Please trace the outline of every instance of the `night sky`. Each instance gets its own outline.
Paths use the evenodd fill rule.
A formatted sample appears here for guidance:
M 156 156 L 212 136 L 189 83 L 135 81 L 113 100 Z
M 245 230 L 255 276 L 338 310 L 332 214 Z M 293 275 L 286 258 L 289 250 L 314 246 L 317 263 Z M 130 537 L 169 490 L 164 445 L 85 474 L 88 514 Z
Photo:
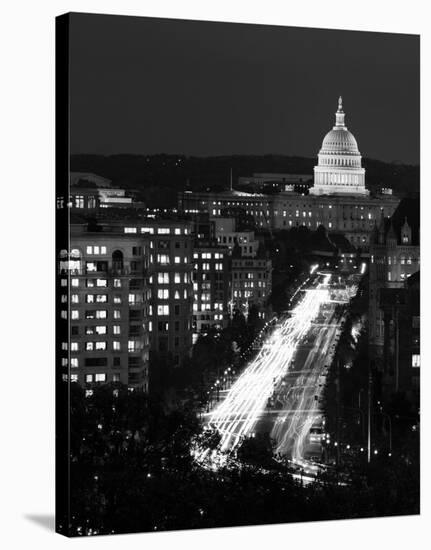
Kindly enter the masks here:
M 333 126 L 338 96 L 343 95 L 346 124 L 355 136 L 363 156 L 382 160 L 419 164 L 419 37 L 411 35 L 334 31 L 283 27 L 73 14 L 71 20 L 71 153 L 130 154 L 176 153 L 189 155 L 276 154 L 315 157 L 326 132 Z

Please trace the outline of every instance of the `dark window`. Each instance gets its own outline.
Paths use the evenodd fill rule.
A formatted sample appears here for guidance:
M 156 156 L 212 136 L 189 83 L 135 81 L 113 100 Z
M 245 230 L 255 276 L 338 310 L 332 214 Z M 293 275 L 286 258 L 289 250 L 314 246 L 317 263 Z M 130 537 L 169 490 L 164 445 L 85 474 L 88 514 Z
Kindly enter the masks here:
M 120 250 L 115 250 L 112 254 L 112 268 L 115 270 L 119 270 L 123 269 L 123 254 Z
M 180 329 L 180 325 L 179 321 L 175 321 L 175 330 L 177 333 Z
M 140 367 L 141 365 L 141 358 L 139 357 L 128 357 L 128 367 Z
M 71 329 L 71 334 L 74 335 L 78 335 L 79 333 L 79 326 L 72 326 Z
M 178 249 L 180 248 L 180 242 L 175 242 L 175 248 Z
M 179 305 L 175 305 L 174 307 L 174 311 L 175 315 L 179 315 L 180 311 L 180 307 Z
M 168 341 L 166 337 L 164 337 L 159 339 L 159 350 L 160 352 L 164 352 L 168 350 Z
M 129 336 L 139 336 L 140 334 L 140 325 L 131 325 L 129 328 Z
M 132 255 L 135 256 L 141 256 L 142 254 L 142 247 L 132 247 Z
M 107 357 L 98 358 L 94 357 L 90 357 L 92 358 L 86 358 L 85 361 L 85 366 L 87 367 L 106 366 L 107 366 L 108 362 Z
M 129 319 L 132 320 L 138 320 L 142 319 L 142 311 L 140 310 L 129 310 Z
M 131 279 L 129 284 L 129 288 L 133 290 L 140 289 L 142 285 L 142 281 L 139 279 Z
M 113 365 L 116 367 L 120 367 L 121 365 L 121 358 L 119 357 L 114 357 L 113 360 Z

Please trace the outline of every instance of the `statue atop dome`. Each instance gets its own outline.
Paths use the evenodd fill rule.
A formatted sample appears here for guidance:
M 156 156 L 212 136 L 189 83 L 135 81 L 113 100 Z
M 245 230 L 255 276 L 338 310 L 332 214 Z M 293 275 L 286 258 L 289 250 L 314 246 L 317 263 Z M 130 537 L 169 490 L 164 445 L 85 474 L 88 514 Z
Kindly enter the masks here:
M 345 127 L 344 119 L 345 115 L 343 110 L 342 101 L 342 97 L 340 94 L 338 101 L 338 109 L 336 113 L 336 124 L 334 128 L 343 127 Z

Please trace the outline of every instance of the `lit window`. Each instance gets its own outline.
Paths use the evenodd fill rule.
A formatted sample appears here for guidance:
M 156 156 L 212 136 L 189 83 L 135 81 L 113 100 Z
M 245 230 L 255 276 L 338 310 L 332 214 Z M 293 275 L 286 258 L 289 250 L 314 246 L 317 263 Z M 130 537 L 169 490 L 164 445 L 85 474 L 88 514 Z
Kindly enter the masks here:
M 418 354 L 413 354 L 412 357 L 412 367 L 416 367 L 414 368 L 420 367 L 420 355 Z
M 179 228 L 175 228 L 174 233 L 175 231 L 175 235 L 180 235 L 181 233 L 181 229 Z
M 86 351 L 93 351 L 94 347 L 94 343 L 92 342 L 86 342 Z
M 118 335 L 121 333 L 121 329 L 120 325 L 113 325 L 113 334 Z
M 107 311 L 105 310 L 97 310 L 96 313 L 96 318 L 99 319 L 105 319 L 107 316 Z
M 93 381 L 93 374 L 87 374 L 85 377 L 86 384 L 87 383 L 92 383 Z
M 78 351 L 79 347 L 77 342 L 71 342 L 71 343 L 70 347 L 71 351 Z
M 102 325 L 103 326 L 98 326 L 94 327 L 95 331 L 95 333 L 99 335 L 103 335 L 106 334 L 107 330 L 106 331 L 106 326 Z
M 104 373 L 96 373 L 95 376 L 95 382 L 105 382 L 106 380 L 106 374 Z
M 114 297 L 113 302 L 116 304 L 120 304 L 122 301 L 121 296 L 117 295 L 115 296 Z
M 71 367 L 73 368 L 77 368 L 79 366 L 79 362 L 78 358 L 71 358 Z
M 175 264 L 177 264 L 181 263 L 181 257 L 177 256 L 175 256 L 174 261 Z
M 137 228 L 135 227 L 125 227 L 124 230 L 125 233 L 135 233 L 137 232 Z
M 74 321 L 75 320 L 79 319 L 79 311 L 77 310 L 72 310 L 71 313 L 71 317 Z
M 157 280 L 159 284 L 168 284 L 169 282 L 169 273 L 165 272 L 160 272 L 159 271 Z
M 159 288 L 157 297 L 160 299 L 169 299 L 169 290 L 167 289 L 160 289 Z
M 76 374 L 71 374 L 70 379 L 71 382 L 74 383 L 78 382 L 78 375 Z
M 72 296 L 71 294 L 71 299 L 72 303 L 79 303 L 79 296 L 77 294 L 73 294 Z M 63 301 L 67 301 L 67 297 L 66 296 L 66 300 Z
M 113 350 L 115 351 L 119 351 L 121 348 L 120 342 L 118 341 L 113 341 Z
M 98 350 L 106 350 L 106 342 L 96 342 L 95 345 L 95 349 Z
M 121 280 L 119 279 L 114 279 L 113 282 L 113 286 L 116 288 L 120 288 L 121 286 Z
M 113 315 L 114 319 L 119 319 L 121 318 L 121 314 L 120 310 L 114 310 Z
M 106 287 L 107 285 L 107 280 L 105 279 L 97 279 L 96 282 L 96 286 L 99 287 Z
M 170 234 L 170 229 L 168 228 L 158 228 L 158 234 Z
M 170 263 L 169 260 L 169 256 L 165 254 L 157 254 L 157 262 L 162 265 L 165 265 Z
M 71 281 L 71 286 L 74 287 L 78 287 L 79 285 L 79 279 L 75 278 L 72 278 Z M 66 279 L 66 283 L 67 285 L 67 281 Z
M 131 352 L 137 351 L 138 347 L 138 343 L 137 342 L 133 340 L 129 340 L 128 343 L 128 351 Z
M 169 315 L 169 305 L 158 305 L 157 308 L 157 314 L 160 315 Z

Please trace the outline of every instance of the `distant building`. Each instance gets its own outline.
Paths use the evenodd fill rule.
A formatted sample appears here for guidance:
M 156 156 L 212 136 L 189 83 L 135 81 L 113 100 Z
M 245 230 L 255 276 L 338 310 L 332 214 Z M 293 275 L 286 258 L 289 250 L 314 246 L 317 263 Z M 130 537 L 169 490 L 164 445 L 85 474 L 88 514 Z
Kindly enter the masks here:
M 215 237 L 219 245 L 226 246 L 231 252 L 236 244 L 240 249 L 243 256 L 248 256 L 252 257 L 256 256 L 259 246 L 259 240 L 255 238 L 255 234 L 254 231 L 236 231 L 236 221 L 232 218 L 213 218 Z
M 298 174 L 276 173 L 255 173 L 250 177 L 238 177 L 238 188 L 245 187 L 256 192 L 262 192 L 273 189 L 276 190 L 281 191 L 294 188 L 307 190 L 312 185 L 313 177 L 311 174 Z
M 100 208 L 121 207 L 131 207 L 133 203 L 133 198 L 123 189 L 115 188 L 109 179 L 90 173 L 73 172 L 70 174 L 69 197 L 61 196 L 57 198 L 57 207 L 62 208 L 64 204 L 68 203 L 72 209 L 96 211 L 95 210 Z
M 388 342 L 394 329 L 393 325 L 399 308 L 408 299 L 409 293 L 405 290 L 412 287 L 411 278 L 420 270 L 419 217 L 419 201 L 415 199 L 403 199 L 394 214 L 390 219 L 381 218 L 379 225 L 376 225 L 373 231 L 370 247 L 369 290 L 369 341 L 371 358 L 375 361 L 377 368 L 384 374 L 384 382 L 395 391 L 400 389 L 401 377 L 397 382 L 390 375 L 393 371 L 393 365 L 388 354 Z M 413 308 L 408 314 L 412 316 L 412 322 L 418 324 L 419 315 Z M 417 369 L 410 376 L 416 376 Z M 416 368 L 417 359 L 413 361 Z
M 219 330 L 226 327 L 229 317 L 231 255 L 228 247 L 220 246 L 216 241 L 208 242 L 196 240 L 193 255 L 194 270 L 192 275 L 193 281 L 193 344 L 197 339 L 198 335 L 207 333 L 211 329 Z
M 149 272 L 149 283 L 152 293 L 149 310 L 149 314 L 151 321 L 151 351 L 164 359 L 168 358 L 172 360 L 174 366 L 178 366 L 191 354 L 192 340 L 192 313 L 193 301 L 192 282 L 193 260 L 193 246 L 192 223 L 176 220 L 164 220 L 160 219 L 127 226 L 124 231 L 136 230 L 147 237 L 150 247 Z
M 383 349 L 381 360 L 382 389 L 384 398 L 396 393 L 403 393 L 410 402 L 417 408 L 419 407 L 420 371 L 421 360 L 420 349 L 420 282 L 419 271 L 407 278 L 403 288 L 383 288 L 380 292 L 379 307 L 383 313 L 384 324 Z
M 232 255 L 232 269 L 231 273 L 232 279 L 231 290 L 232 288 L 231 307 L 231 311 L 238 310 L 247 316 L 252 306 L 255 306 L 259 312 L 259 317 L 266 318 L 267 314 L 268 299 L 271 293 L 272 287 L 272 261 L 261 246 L 254 256 L 243 255 L 240 246 L 234 248 Z

